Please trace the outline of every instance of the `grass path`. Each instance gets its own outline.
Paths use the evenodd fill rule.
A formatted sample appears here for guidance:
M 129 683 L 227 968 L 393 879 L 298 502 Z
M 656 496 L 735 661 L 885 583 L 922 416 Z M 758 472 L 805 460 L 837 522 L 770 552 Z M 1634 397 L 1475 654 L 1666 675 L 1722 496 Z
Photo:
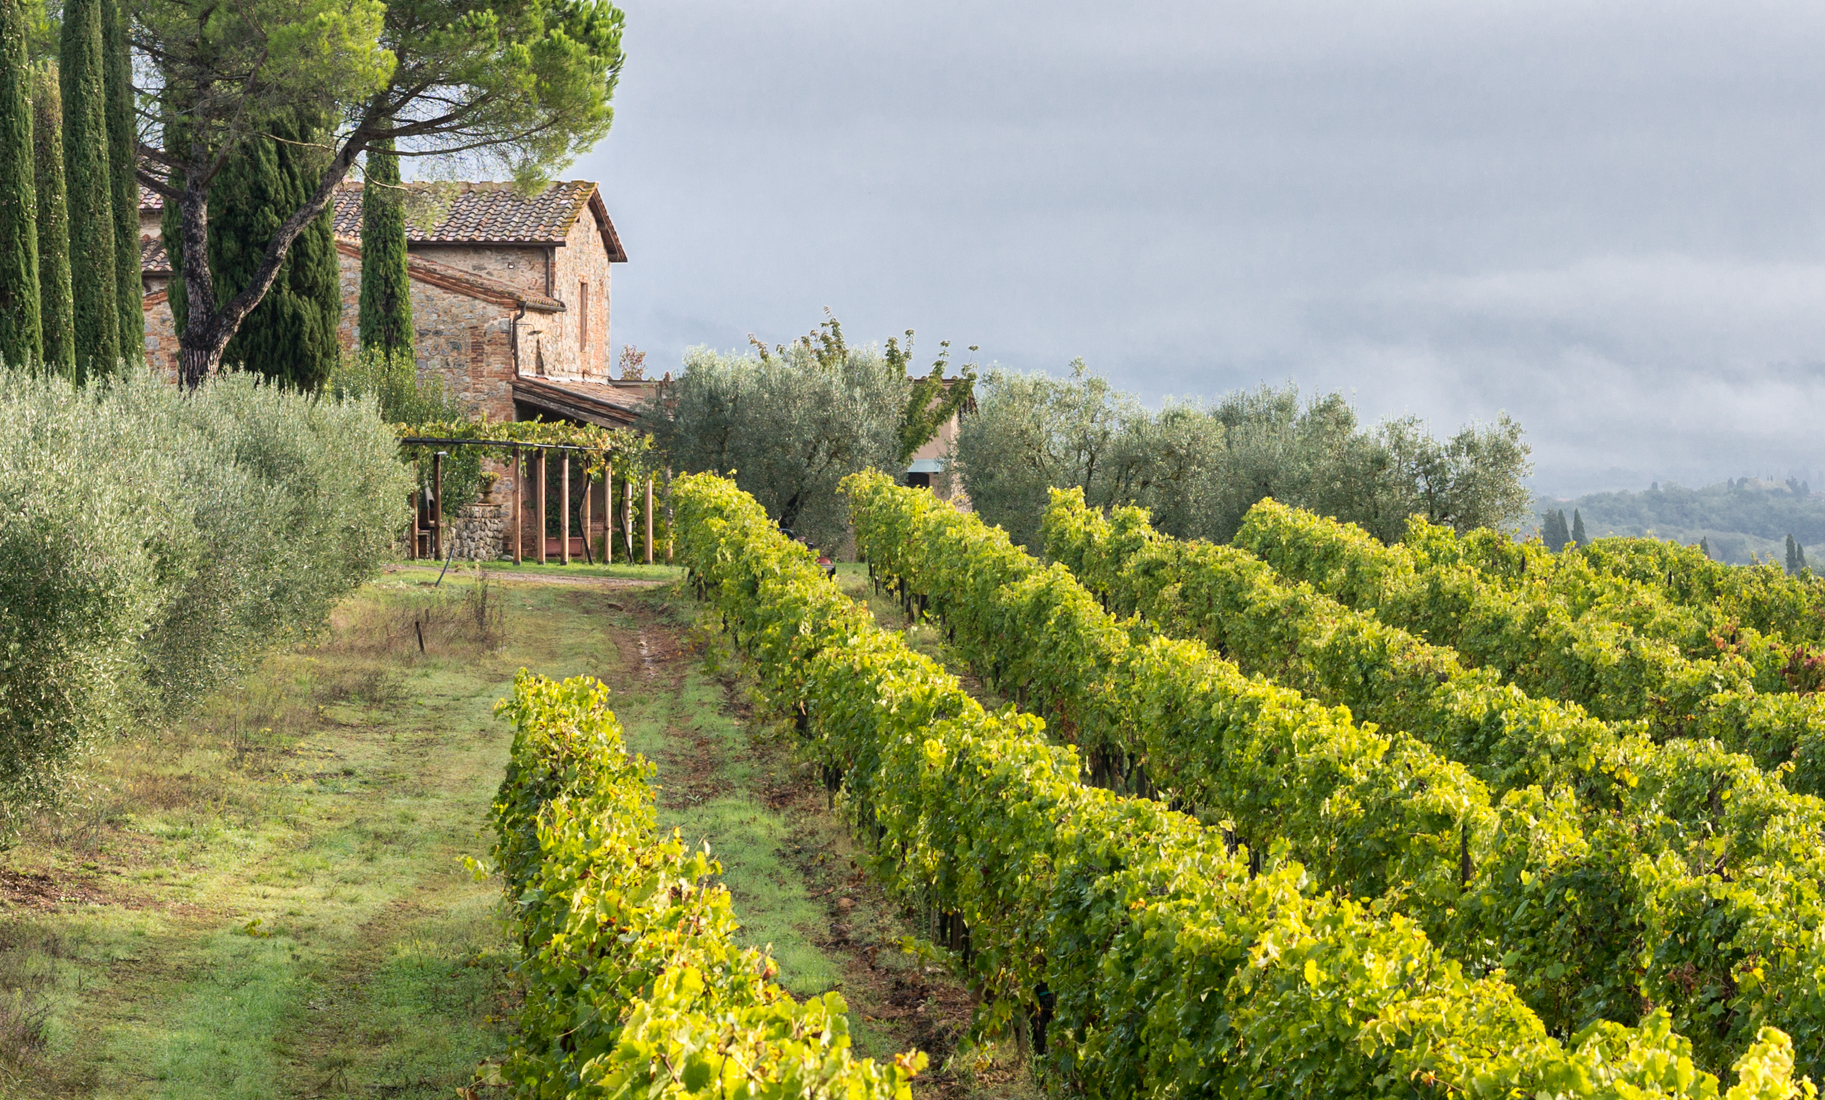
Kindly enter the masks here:
M 748 942 L 773 947 L 785 986 L 802 996 L 839 988 L 850 1002 L 858 1047 L 878 1058 L 917 1046 L 934 1056 L 918 1097 L 1027 1096 L 1026 1071 L 1000 1046 L 954 1058 L 974 1007 L 971 995 L 940 968 L 900 948 L 912 924 L 858 869 L 848 831 L 788 739 L 748 713 L 746 683 L 705 656 L 716 641 L 693 632 L 694 605 L 656 577 L 521 576 L 491 582 L 479 616 L 474 578 L 455 569 L 439 590 L 418 570 L 393 571 L 343 606 L 328 641 L 272 656 L 240 689 L 210 700 L 196 717 L 154 741 L 115 745 L 77 810 L 42 826 L 0 858 L 0 1097 L 281 1099 L 350 1095 L 447 1099 L 505 1045 L 515 994 L 497 914 L 498 883 L 476 881 L 461 861 L 487 853 L 486 812 L 503 770 L 510 732 L 491 712 L 521 665 L 554 676 L 589 673 L 608 683 L 633 747 L 657 762 L 661 820 L 721 859 Z M 844 587 L 861 596 L 866 578 L 845 566 Z
M 460 861 L 488 851 L 482 827 L 505 762 L 509 732 L 491 713 L 521 664 L 558 674 L 610 674 L 619 654 L 598 629 L 609 594 L 572 585 L 492 585 L 491 602 L 505 605 L 505 646 L 483 636 L 502 625 L 477 618 L 472 583 L 455 573 L 436 591 L 414 576 L 383 579 L 340 608 L 328 643 L 274 655 L 239 689 L 210 700 L 195 718 L 156 739 L 114 745 L 75 811 L 32 832 L 0 862 L 0 1094 L 65 1097 L 280 1098 L 352 1094 L 446 1098 L 503 1045 L 511 995 L 494 882 L 477 883 Z

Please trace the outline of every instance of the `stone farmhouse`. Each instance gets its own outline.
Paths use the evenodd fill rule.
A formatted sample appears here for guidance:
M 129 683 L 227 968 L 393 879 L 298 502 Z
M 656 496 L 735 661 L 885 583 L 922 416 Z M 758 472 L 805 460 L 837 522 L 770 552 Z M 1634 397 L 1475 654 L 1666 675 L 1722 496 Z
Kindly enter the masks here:
M 459 183 L 432 198 L 439 215 L 434 225 L 408 227 L 408 265 L 419 368 L 441 374 L 447 391 L 495 420 L 565 419 L 614 427 L 629 424 L 654 382 L 610 379 L 611 267 L 628 259 L 595 182 L 556 182 L 529 198 L 505 183 Z M 148 360 L 175 377 L 178 346 L 167 296 L 172 270 L 160 238 L 161 196 L 143 189 L 140 210 Z M 343 302 L 340 336 L 346 349 L 356 346 L 361 261 L 360 218 L 362 184 L 354 181 L 337 191 L 334 220 Z

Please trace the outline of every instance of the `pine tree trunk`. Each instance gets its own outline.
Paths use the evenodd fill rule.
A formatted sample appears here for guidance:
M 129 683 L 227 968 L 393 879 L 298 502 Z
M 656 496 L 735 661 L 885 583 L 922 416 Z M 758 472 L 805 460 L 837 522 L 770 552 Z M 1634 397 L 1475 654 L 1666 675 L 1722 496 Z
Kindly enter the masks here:
M 42 360 L 42 343 L 38 297 L 36 201 L 32 175 L 32 120 L 29 94 L 30 66 L 27 53 L 27 20 L 23 0 L 0 0 L 0 360 L 10 365 L 34 365 Z
M 120 354 L 112 184 L 109 163 L 102 0 L 70 0 L 64 6 L 60 50 L 60 64 L 77 370 L 78 381 L 103 376 L 118 369 Z
M 390 140 L 375 143 L 368 151 L 366 178 L 362 195 L 362 271 L 359 320 L 360 346 L 411 357 L 415 345 L 407 263 L 407 238 L 398 158 Z
M 139 234 L 137 120 L 133 98 L 131 53 L 128 38 L 127 16 L 124 0 L 104 0 L 104 75 L 115 249 L 116 307 L 119 318 L 119 353 L 124 361 L 142 364 L 145 358 L 142 258 Z
M 39 300 L 43 339 L 43 361 L 47 370 L 66 378 L 75 378 L 75 349 L 65 170 L 63 154 L 61 97 L 56 63 L 47 61 L 35 69 L 33 90 L 35 183 L 37 188 Z

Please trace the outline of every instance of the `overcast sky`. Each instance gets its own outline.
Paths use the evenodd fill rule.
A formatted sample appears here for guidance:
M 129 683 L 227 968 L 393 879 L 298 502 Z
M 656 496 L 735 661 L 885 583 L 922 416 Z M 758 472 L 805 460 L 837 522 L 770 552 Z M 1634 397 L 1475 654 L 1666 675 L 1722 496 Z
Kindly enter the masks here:
M 854 341 L 917 329 L 921 349 L 978 344 L 983 363 L 1062 374 L 1074 356 L 1150 402 L 1271 382 L 1349 393 L 1367 420 L 1412 412 L 1442 431 L 1507 410 L 1527 428 L 1542 490 L 1566 492 L 1805 470 L 1825 469 L 1825 157 L 1819 152 L 1825 87 L 1825 6 L 1819 4 L 1313 0 L 1111 3 L 625 0 L 627 61 L 612 135 L 569 174 L 598 180 L 632 261 L 614 271 L 612 341 L 646 349 L 649 369 L 675 369 L 687 346 L 744 347 L 749 332 L 777 342 L 809 330 L 831 306 Z

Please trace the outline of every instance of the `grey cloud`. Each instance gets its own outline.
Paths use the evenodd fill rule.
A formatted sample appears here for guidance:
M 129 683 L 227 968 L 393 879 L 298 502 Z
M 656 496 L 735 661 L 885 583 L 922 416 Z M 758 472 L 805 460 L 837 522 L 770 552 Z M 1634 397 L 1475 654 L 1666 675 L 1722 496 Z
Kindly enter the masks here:
M 854 336 L 881 338 L 913 325 L 926 346 L 947 337 L 1007 366 L 1060 370 L 1076 354 L 1150 400 L 1285 379 L 1352 392 L 1367 416 L 1415 412 L 1445 426 L 1507 410 L 1527 425 L 1546 488 L 1589 488 L 1624 478 L 1694 480 L 1825 465 L 1816 433 L 1825 329 L 1825 211 L 1816 118 L 1825 95 L 1825 9 L 1793 3 L 1142 3 L 628 2 L 628 58 L 614 134 L 576 170 L 601 180 L 633 261 L 615 273 L 614 340 L 645 346 L 651 364 L 675 363 L 688 344 L 790 338 L 832 306 Z

